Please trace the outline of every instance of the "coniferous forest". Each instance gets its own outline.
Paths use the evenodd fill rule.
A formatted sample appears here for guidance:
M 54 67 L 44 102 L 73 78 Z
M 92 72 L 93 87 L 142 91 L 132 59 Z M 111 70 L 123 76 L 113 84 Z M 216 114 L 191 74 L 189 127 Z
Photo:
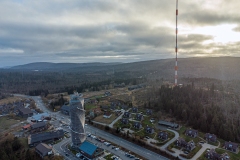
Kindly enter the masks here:
M 206 133 L 210 132 L 210 133 L 215 134 L 220 138 L 224 139 L 224 140 L 240 142 L 240 130 L 239 126 L 240 122 L 240 118 L 239 114 L 238 107 L 239 102 L 237 97 L 228 93 L 220 92 L 216 92 L 214 89 L 214 83 L 209 89 L 200 89 L 202 88 L 195 89 L 193 85 L 189 85 L 181 87 L 176 87 L 172 88 L 164 85 L 156 92 L 158 99 L 158 101 L 153 105 L 156 111 L 162 110 L 176 118 L 177 121 L 181 121 L 191 127 L 198 130 Z

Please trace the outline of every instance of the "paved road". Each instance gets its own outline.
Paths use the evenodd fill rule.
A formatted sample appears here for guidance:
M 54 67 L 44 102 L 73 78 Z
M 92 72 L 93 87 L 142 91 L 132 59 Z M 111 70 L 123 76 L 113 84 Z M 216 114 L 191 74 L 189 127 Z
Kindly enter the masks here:
M 161 145 L 161 149 L 166 149 L 168 145 L 172 143 L 177 140 L 178 136 L 179 138 L 179 133 L 173 130 L 169 129 L 166 130 L 173 132 L 175 135 L 173 139 L 172 139 L 162 146 Z
M 120 146 L 122 146 L 130 151 L 135 153 L 150 160 L 167 160 L 167 158 L 160 155 L 156 153 L 146 149 L 142 147 L 130 142 L 118 137 L 106 132 L 91 126 L 87 126 L 89 127 L 86 127 L 86 131 L 91 132 L 89 133 L 95 134 L 95 135 L 103 138 L 110 142 L 117 144 Z

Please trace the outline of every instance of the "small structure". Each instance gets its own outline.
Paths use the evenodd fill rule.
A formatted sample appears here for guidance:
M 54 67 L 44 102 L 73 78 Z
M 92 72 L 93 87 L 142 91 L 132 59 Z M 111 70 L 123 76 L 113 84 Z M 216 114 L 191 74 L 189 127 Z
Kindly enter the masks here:
M 80 153 L 81 154 L 88 158 L 89 159 L 93 159 L 100 156 L 104 153 L 104 150 L 100 148 L 99 148 L 93 144 L 87 141 L 85 141 L 80 145 L 79 149 Z
M 238 148 L 238 144 L 233 142 L 226 142 L 224 143 L 224 147 L 227 151 L 228 150 L 232 152 L 238 153 L 239 149 Z
M 106 91 L 104 95 L 107 96 L 111 96 L 112 95 L 111 92 L 107 91 Z
M 131 113 L 129 112 L 124 112 L 124 113 L 123 117 L 126 118 L 130 118 L 131 117 Z
M 31 130 L 31 132 L 37 132 L 42 131 L 47 129 L 47 124 L 44 122 L 37 122 L 39 123 L 32 124 L 30 128 Z
M 154 132 L 154 128 L 149 126 L 148 125 L 145 129 L 146 133 L 153 134 Z
M 121 121 L 121 123 L 126 125 L 127 124 L 129 123 L 129 119 L 127 118 L 122 118 Z
M 165 132 L 162 131 L 158 133 L 158 138 L 162 140 L 167 140 L 168 138 L 168 134 L 169 133 Z
M 136 120 L 141 121 L 145 118 L 144 117 L 142 114 L 136 114 Z
M 147 109 L 146 112 L 147 115 L 152 115 L 152 111 L 153 112 L 151 109 Z
M 198 134 L 198 131 L 193 129 L 187 129 L 185 134 L 188 136 L 195 138 Z
M 210 151 L 208 151 L 205 155 L 206 158 L 212 160 L 229 160 L 230 158 L 230 156 L 226 153 L 220 154 L 216 153 L 215 149 L 210 149 Z
M 28 124 L 22 127 L 23 130 L 27 130 L 30 129 L 31 125 L 32 124 Z
M 192 141 L 194 140 L 192 140 L 188 142 L 186 142 L 183 138 L 179 137 L 176 141 L 175 143 L 176 145 L 185 149 L 189 151 L 192 151 L 195 147 L 195 143 Z
M 61 112 L 66 115 L 70 115 L 70 106 L 66 105 L 63 105 L 61 108 Z
M 210 142 L 216 142 L 217 140 L 217 139 L 216 135 L 208 133 L 205 134 L 205 139 Z
M 112 113 L 110 112 L 105 112 L 103 116 L 105 118 L 110 118 L 112 115 Z
M 139 122 L 134 122 L 133 128 L 134 127 L 136 129 L 141 129 L 142 128 L 142 124 Z
M 162 125 L 173 128 L 177 128 L 180 126 L 178 124 L 166 121 L 161 120 L 157 122 L 159 123 L 157 124 Z
M 27 118 L 32 116 L 33 114 L 33 112 L 28 108 L 26 108 L 22 107 L 17 110 L 19 111 L 18 115 L 24 118 Z
M 40 155 L 41 158 L 42 156 L 42 158 L 48 155 L 49 155 L 53 154 L 52 149 L 51 147 L 44 143 L 39 143 L 36 147 L 35 149 L 36 153 Z
M 137 107 L 133 107 L 132 110 L 133 113 L 137 113 L 138 112 L 138 108 Z

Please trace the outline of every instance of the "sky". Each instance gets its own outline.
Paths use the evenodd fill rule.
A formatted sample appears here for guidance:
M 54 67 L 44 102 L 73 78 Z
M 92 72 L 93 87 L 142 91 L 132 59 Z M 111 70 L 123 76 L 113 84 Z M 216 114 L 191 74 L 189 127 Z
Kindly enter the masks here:
M 176 0 L 49 0 L 34 1 L 32 0 L 0 0 L 0 67 L 7 66 L 11 66 L 35 62 L 71 62 L 76 63 L 99 62 L 131 62 L 158 59 L 175 58 L 175 28 L 176 18 L 175 14 L 176 6 Z M 230 56 L 239 57 L 240 53 L 239 49 L 240 43 L 240 16 L 239 12 L 240 0 L 179 0 L 178 11 L 179 9 L 178 22 L 178 38 L 179 58 L 194 57 L 207 57 Z

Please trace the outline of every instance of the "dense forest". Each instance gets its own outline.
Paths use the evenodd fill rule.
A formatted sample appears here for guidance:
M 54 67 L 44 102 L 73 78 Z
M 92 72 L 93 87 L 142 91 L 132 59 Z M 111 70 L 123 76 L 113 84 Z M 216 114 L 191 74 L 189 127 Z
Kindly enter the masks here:
M 155 93 L 158 99 L 152 106 L 156 111 L 162 110 L 170 114 L 175 117 L 177 121 L 181 121 L 191 127 L 198 130 L 202 131 L 206 133 L 209 132 L 218 136 L 218 137 L 228 141 L 240 142 L 240 117 L 238 108 L 239 100 L 237 96 L 236 97 L 227 93 L 223 92 L 217 92 L 214 87 L 213 83 L 210 88 L 206 90 L 201 88 L 195 89 L 194 84 L 181 87 L 176 87 L 172 88 L 164 85 Z

